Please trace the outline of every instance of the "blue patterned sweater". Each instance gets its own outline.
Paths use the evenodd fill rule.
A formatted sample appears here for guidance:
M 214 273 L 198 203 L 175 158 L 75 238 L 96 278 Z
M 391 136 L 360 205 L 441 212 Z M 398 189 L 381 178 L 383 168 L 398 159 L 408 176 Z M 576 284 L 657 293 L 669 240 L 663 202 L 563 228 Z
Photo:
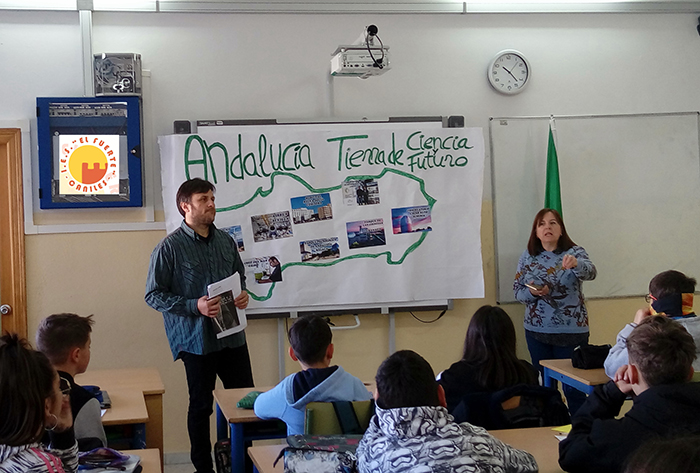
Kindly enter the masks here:
M 598 273 L 583 247 L 575 246 L 567 251 L 559 253 L 544 251 L 536 256 L 530 255 L 527 250 L 520 256 L 513 286 L 516 299 L 527 306 L 525 311 L 524 324 L 526 330 L 542 333 L 585 333 L 589 330 L 588 317 L 582 290 L 582 281 L 594 279 Z M 533 296 L 525 284 L 532 281 L 538 285 L 548 285 L 550 289 L 549 295 L 541 297 Z M 562 259 L 567 253 L 577 258 L 577 268 L 562 270 Z

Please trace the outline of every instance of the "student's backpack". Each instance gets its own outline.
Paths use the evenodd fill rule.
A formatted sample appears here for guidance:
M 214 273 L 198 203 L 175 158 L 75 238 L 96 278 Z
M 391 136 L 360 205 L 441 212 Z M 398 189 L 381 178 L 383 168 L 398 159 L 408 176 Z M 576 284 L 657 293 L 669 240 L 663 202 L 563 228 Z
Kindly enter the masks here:
M 475 393 L 464 396 L 452 413 L 456 423 L 466 422 L 492 430 L 537 427 L 566 425 L 571 422 L 569 413 L 558 390 L 546 387 L 521 384 L 493 392 Z

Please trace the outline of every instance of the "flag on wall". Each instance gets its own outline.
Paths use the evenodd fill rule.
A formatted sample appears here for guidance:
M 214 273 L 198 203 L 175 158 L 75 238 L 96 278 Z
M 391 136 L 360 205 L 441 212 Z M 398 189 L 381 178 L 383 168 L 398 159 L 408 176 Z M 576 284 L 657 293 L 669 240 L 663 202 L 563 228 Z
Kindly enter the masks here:
M 547 155 L 545 194 L 544 207 L 554 209 L 563 215 L 562 208 L 560 184 L 559 173 L 558 160 L 553 131 L 553 120 L 550 120 L 549 137 Z

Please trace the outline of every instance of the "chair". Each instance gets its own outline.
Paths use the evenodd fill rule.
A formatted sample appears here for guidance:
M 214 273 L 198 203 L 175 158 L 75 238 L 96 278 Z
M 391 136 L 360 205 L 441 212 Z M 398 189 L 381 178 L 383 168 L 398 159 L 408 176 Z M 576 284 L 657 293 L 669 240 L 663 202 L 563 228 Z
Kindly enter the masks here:
M 305 414 L 305 435 L 334 435 L 363 434 L 367 428 L 375 410 L 374 399 L 365 401 L 356 401 L 312 402 L 307 404 Z
M 571 422 L 568 410 L 558 390 L 546 387 L 521 384 L 494 392 L 475 393 L 465 396 L 452 412 L 456 422 L 466 422 L 492 430 L 565 425 Z

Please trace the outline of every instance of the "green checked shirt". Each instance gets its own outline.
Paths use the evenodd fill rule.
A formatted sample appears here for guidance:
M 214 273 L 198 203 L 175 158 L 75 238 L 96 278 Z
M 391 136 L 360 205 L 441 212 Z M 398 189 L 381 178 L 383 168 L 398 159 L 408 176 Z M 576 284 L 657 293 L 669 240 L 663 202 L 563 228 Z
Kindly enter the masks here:
M 145 300 L 148 305 L 163 314 L 166 333 L 174 359 L 179 358 L 181 351 L 199 355 L 215 352 L 227 347 L 235 348 L 245 344 L 245 335 L 243 331 L 220 339 L 216 338 L 212 320 L 200 313 L 197 308 L 197 300 L 207 294 L 207 286 L 228 277 L 237 272 L 241 275 L 241 286 L 245 289 L 245 270 L 235 242 L 228 234 L 211 225 L 209 237 L 205 239 L 195 232 L 183 221 L 180 227 L 161 241 L 152 253 L 146 286 Z

